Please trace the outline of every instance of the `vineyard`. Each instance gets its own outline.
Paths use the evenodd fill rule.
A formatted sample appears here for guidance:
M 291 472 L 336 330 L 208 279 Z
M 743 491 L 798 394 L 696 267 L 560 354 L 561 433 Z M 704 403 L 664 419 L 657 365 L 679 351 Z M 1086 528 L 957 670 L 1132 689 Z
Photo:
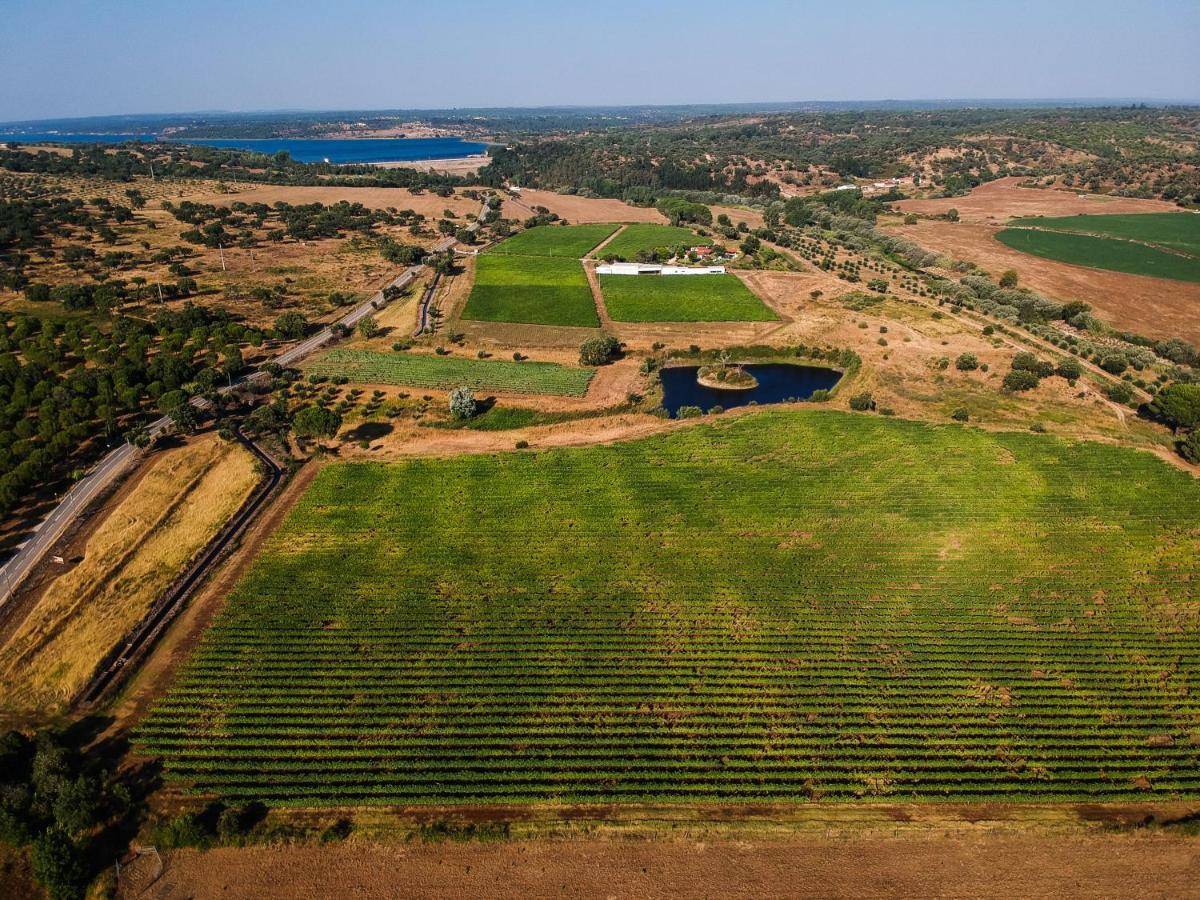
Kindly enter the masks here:
M 388 353 L 360 350 L 334 349 L 315 358 L 303 368 L 310 374 L 329 377 L 344 376 L 357 383 L 398 385 L 428 388 L 451 388 L 462 386 L 485 390 L 578 396 L 585 395 L 595 369 L 576 368 L 545 362 L 485 360 L 404 353 Z
M 1164 249 L 1130 240 L 1031 228 L 1006 228 L 996 233 L 995 238 L 1012 249 L 1061 262 L 1118 272 L 1200 283 L 1200 258 L 1186 255 L 1174 249 Z M 1179 218 L 1192 218 L 1181 214 Z
M 609 446 L 374 464 L 336 464 L 324 469 L 244 578 L 180 677 L 136 735 L 141 752 L 163 756 L 166 776 L 178 788 L 276 804 L 560 802 L 1130 800 L 1200 796 L 1200 483 L 1150 455 L 1107 446 L 806 409 L 718 419 L 657 437 Z
M 649 223 L 637 223 L 629 225 L 609 243 L 605 245 L 599 255 L 607 257 L 612 256 L 628 260 L 636 259 L 637 253 L 654 250 L 668 250 L 683 246 L 712 245 L 712 239 L 698 237 L 694 232 L 687 228 Z
M 474 285 L 462 314 L 463 319 L 515 323 L 595 327 L 600 325 L 592 293 L 579 260 L 526 256 L 495 256 L 484 254 L 477 258 Z
M 485 252 L 489 255 L 501 255 L 563 257 L 578 260 L 618 229 L 618 224 L 589 224 L 566 226 L 537 226 L 518 233 Z
M 740 279 L 730 274 L 718 275 L 655 275 L 649 276 L 603 275 L 599 278 L 606 308 L 613 321 L 630 322 L 772 321 L 778 318 Z

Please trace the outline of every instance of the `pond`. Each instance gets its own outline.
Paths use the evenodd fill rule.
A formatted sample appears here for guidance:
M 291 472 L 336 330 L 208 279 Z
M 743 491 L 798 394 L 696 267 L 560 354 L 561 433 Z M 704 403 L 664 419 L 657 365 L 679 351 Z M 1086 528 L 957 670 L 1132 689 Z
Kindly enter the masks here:
M 673 419 L 681 407 L 695 406 L 706 412 L 717 406 L 727 409 L 752 404 L 767 404 L 809 399 L 816 390 L 831 390 L 840 379 L 841 373 L 833 369 L 785 363 L 764 363 L 760 364 L 746 364 L 741 367 L 757 380 L 757 386 L 751 389 L 718 389 L 702 386 L 697 381 L 698 366 L 668 366 L 660 371 L 663 388 L 663 405 Z

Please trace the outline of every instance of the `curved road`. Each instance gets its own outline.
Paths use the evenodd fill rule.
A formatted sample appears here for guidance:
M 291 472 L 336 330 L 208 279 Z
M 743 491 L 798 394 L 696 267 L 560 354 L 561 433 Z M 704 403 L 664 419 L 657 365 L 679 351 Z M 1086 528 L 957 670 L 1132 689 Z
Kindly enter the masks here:
M 139 449 L 128 443 L 124 443 L 111 451 L 85 476 L 75 483 L 44 520 L 35 527 L 32 535 L 0 569 L 0 614 L 17 588 L 63 534 L 72 521 L 121 476 L 139 457 Z M 285 366 L 292 364 L 328 343 L 333 337 L 331 326 L 326 328 L 276 356 L 273 361 Z M 385 305 L 387 301 L 382 289 L 341 318 L 337 323 L 352 328 L 363 318 Z M 406 269 L 386 287 L 404 288 L 423 272 L 424 266 L 417 265 Z M 152 438 L 157 437 L 170 425 L 170 418 L 163 416 L 147 425 L 147 431 Z M 258 374 L 250 373 L 236 380 L 233 385 L 219 389 L 224 394 Z M 435 252 L 450 249 L 456 243 L 451 236 L 434 246 Z M 194 398 L 192 402 L 199 410 L 210 405 L 202 398 Z

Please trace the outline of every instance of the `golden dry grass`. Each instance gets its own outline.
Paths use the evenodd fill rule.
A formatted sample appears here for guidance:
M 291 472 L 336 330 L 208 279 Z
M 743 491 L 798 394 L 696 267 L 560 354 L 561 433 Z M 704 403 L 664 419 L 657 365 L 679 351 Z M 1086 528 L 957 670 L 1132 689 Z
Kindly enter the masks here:
M 151 463 L 149 470 L 87 540 L 82 561 L 52 583 L 0 652 L 0 706 L 15 714 L 54 713 L 79 692 L 106 653 L 129 632 L 167 586 L 243 502 L 259 478 L 252 457 L 243 447 L 209 436 L 163 454 Z

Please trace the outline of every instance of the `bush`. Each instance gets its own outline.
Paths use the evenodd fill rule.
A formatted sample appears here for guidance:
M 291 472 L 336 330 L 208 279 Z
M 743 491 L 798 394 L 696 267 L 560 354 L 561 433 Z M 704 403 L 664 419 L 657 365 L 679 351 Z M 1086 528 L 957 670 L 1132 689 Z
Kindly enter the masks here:
M 951 418 L 959 422 L 967 422 L 969 419 L 969 413 L 967 409 L 959 407 L 951 414 Z
M 449 407 L 452 417 L 457 420 L 464 421 L 474 417 L 477 412 L 477 405 L 472 390 L 467 387 L 459 387 L 452 390 L 449 395 Z
M 620 349 L 620 342 L 609 334 L 584 341 L 580 347 L 580 364 L 587 366 L 597 366 L 609 363 L 616 357 Z
M 1005 375 L 1003 382 L 1003 389 L 1010 392 L 1016 392 L 1028 390 L 1035 388 L 1039 385 L 1040 381 L 1039 377 L 1031 371 L 1020 369 L 1014 369 Z
M 867 411 L 874 410 L 876 405 L 872 395 L 868 392 L 864 392 L 853 396 L 850 400 L 850 409 L 858 411 Z
M 824 389 L 818 389 L 813 391 L 809 398 L 809 401 L 819 403 L 828 401 L 831 397 L 831 391 Z
M 991 325 L 986 325 L 982 330 L 982 334 L 986 336 L 990 336 L 994 334 L 995 328 Z
M 1114 375 L 1118 375 L 1122 373 L 1127 369 L 1129 364 L 1128 359 L 1122 354 L 1114 353 L 1103 356 L 1099 363 L 1101 368 L 1105 371 Z
M 517 449 L 527 449 L 529 446 L 529 442 L 526 440 L 520 440 L 516 442 L 515 447 Z
M 1041 422 L 1033 422 L 1030 426 L 1030 431 L 1036 433 L 1046 433 L 1047 429 Z
M 998 283 L 1001 288 L 1009 289 L 1017 287 L 1019 276 L 1015 270 L 1010 269 L 1002 273 Z
M 1072 358 L 1062 360 L 1055 369 L 1056 374 L 1070 381 L 1076 380 L 1080 378 L 1082 374 L 1082 368 L 1079 362 Z
M 185 847 L 205 848 L 210 844 L 212 836 L 199 817 L 193 813 L 183 813 L 165 821 L 154 829 L 152 840 L 153 844 L 160 849 L 173 849 Z
M 979 362 L 977 357 L 974 353 L 964 352 L 958 356 L 955 362 L 956 368 L 961 371 L 972 371 L 979 368 Z
M 1133 390 L 1129 385 L 1123 382 L 1119 382 L 1106 387 L 1105 392 L 1109 399 L 1115 402 L 1124 404 L 1129 402 L 1133 396 Z
M 676 417 L 680 419 L 685 419 L 699 417 L 703 415 L 703 411 L 697 406 L 681 406 L 676 413 Z

